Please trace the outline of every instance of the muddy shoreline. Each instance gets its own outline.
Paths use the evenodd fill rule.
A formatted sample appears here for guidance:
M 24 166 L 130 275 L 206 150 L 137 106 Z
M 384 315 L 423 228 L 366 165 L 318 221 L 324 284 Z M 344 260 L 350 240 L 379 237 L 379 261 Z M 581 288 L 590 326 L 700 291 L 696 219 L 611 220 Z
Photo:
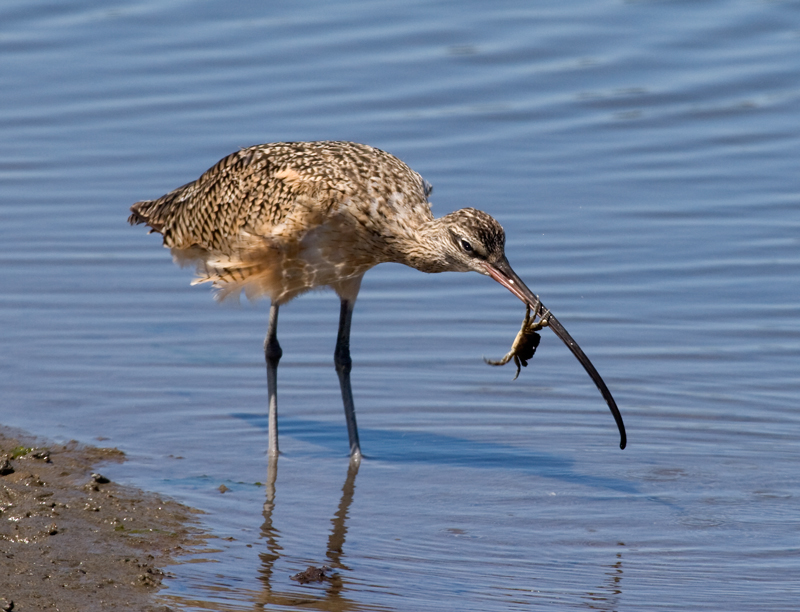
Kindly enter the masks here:
M 77 443 L 52 444 L 19 431 L 0 426 L 0 589 L 0 611 L 26 612 L 44 610 L 75 611 L 136 610 L 165 612 L 171 609 L 158 601 L 157 595 L 172 563 L 205 543 L 197 519 L 198 511 L 150 493 L 111 482 L 102 475 L 103 464 L 124 461 L 124 454 L 116 449 L 98 448 Z

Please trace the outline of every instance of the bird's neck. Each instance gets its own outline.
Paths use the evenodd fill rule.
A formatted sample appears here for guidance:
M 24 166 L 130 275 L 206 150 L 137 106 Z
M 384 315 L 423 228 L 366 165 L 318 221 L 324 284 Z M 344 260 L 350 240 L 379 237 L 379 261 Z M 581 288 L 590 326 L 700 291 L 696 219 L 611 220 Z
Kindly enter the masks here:
M 422 223 L 395 242 L 394 246 L 395 254 L 394 261 L 427 273 L 435 273 L 447 271 L 453 269 L 451 259 L 447 251 L 444 247 L 449 239 L 449 235 L 443 218 L 437 218 Z

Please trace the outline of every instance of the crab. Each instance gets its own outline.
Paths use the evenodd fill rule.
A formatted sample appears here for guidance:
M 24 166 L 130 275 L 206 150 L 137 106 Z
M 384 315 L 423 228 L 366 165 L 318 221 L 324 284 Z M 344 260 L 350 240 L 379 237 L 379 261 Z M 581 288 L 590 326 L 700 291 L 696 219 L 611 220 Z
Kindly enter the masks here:
M 495 366 L 501 366 L 507 363 L 513 358 L 517 370 L 513 380 L 517 379 L 520 373 L 522 367 L 527 367 L 527 363 L 533 356 L 539 344 L 541 337 L 537 331 L 548 325 L 549 310 L 545 310 L 539 317 L 539 322 L 535 321 L 536 314 L 531 318 L 531 309 L 528 305 L 522 325 L 513 343 L 510 351 L 500 360 L 491 360 L 484 358 L 484 360 L 487 364 Z

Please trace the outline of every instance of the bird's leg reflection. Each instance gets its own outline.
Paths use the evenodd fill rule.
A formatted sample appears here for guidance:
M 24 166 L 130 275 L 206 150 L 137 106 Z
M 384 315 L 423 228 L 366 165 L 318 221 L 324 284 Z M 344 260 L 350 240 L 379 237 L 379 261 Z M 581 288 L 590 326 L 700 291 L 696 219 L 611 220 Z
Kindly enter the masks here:
M 283 549 L 278 542 L 281 533 L 273 525 L 273 515 L 276 505 L 276 485 L 278 456 L 269 456 L 266 489 L 266 500 L 263 507 L 264 521 L 262 525 L 261 532 L 266 541 L 266 550 L 259 555 L 262 562 L 260 573 L 264 588 L 259 599 L 260 604 L 292 606 L 309 603 L 309 597 L 314 599 L 316 609 L 343 611 L 357 608 L 356 602 L 342 597 L 341 593 L 345 589 L 341 574 L 335 573 L 326 578 L 328 583 L 324 597 L 315 597 L 317 591 L 304 592 L 301 598 L 295 590 L 282 592 L 273 590 L 273 577 L 280 583 L 285 582 L 281 577 L 273 575 L 275 565 L 282 555 Z M 343 562 L 343 552 L 347 531 L 346 523 L 354 496 L 355 482 L 359 467 L 360 460 L 350 460 L 338 507 L 331 521 L 332 529 L 328 539 L 326 554 L 327 564 L 331 569 L 350 570 Z
M 342 496 L 337 511 L 331 520 L 332 526 L 332 530 L 328 540 L 326 556 L 329 560 L 332 567 L 344 569 L 350 569 L 342 563 L 341 558 L 343 554 L 343 548 L 347 531 L 346 522 L 348 515 L 350 506 L 352 502 L 355 488 L 355 481 L 359 468 L 359 461 L 351 461 L 349 465 L 346 479 L 342 489 Z
M 261 534 L 265 538 L 267 551 L 260 553 L 262 564 L 261 575 L 268 594 L 271 590 L 271 580 L 274 563 L 279 559 L 282 548 L 278 543 L 279 533 L 273 524 L 273 515 L 275 500 L 278 458 L 278 454 L 268 454 L 268 469 L 266 487 L 266 500 L 263 507 L 264 522 L 261 529 Z
M 334 516 L 331 520 L 332 529 L 328 539 L 326 556 L 332 569 L 350 570 L 342 561 L 344 544 L 347 532 L 346 522 L 348 517 L 350 506 L 353 500 L 355 485 L 355 480 L 360 466 L 360 458 L 350 460 L 346 479 L 342 489 L 342 494 L 338 508 Z M 331 576 L 327 595 L 332 598 L 338 598 L 343 588 L 341 575 L 337 573 Z

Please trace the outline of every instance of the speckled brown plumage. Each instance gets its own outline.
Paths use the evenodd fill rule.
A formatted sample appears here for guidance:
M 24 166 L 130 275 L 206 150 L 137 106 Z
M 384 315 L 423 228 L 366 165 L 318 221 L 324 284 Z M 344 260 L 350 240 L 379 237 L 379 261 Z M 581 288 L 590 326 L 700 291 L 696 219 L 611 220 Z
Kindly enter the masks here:
M 392 155 L 370 146 L 347 142 L 294 142 L 252 146 L 227 156 L 197 179 L 155 200 L 135 203 L 129 220 L 131 224 L 145 223 L 163 236 L 164 245 L 170 248 L 177 261 L 198 263 L 198 282 L 212 282 L 224 296 L 244 290 L 250 298 L 267 295 L 276 303 L 284 303 L 304 291 L 319 286 L 331 286 L 343 292 L 342 285 L 359 278 L 370 268 L 382 262 L 401 262 L 431 273 L 452 269 L 454 264 L 437 240 L 451 241 L 431 212 L 427 198 L 431 188 L 418 174 Z M 480 243 L 502 252 L 504 238 L 501 226 L 489 216 L 473 209 L 466 209 L 447 217 L 454 227 L 462 223 L 467 233 L 477 233 Z

